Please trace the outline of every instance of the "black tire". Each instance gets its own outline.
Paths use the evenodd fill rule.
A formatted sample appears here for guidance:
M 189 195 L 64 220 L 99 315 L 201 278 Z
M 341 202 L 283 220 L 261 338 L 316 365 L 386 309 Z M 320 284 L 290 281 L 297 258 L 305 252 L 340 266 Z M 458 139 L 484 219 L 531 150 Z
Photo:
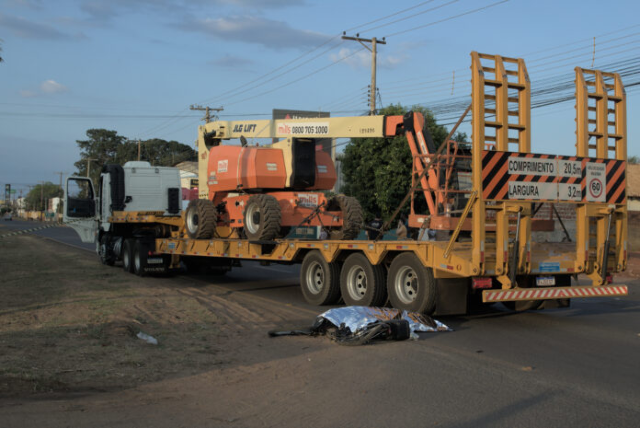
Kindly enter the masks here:
M 385 268 L 381 265 L 372 265 L 366 257 L 359 253 L 354 253 L 347 257 L 341 269 L 340 283 L 341 295 L 346 305 L 351 306 L 380 306 L 384 305 L 387 299 L 386 280 L 386 275 Z
M 333 210 L 337 207 L 342 213 L 342 218 L 343 224 L 340 229 L 332 231 L 331 236 L 332 239 L 349 240 L 355 239 L 358 235 L 364 224 L 364 217 L 362 208 L 359 202 L 355 198 L 342 195 L 338 195 L 327 205 L 329 206 L 328 210 Z
M 412 253 L 405 253 L 397 256 L 392 262 L 389 268 L 387 283 L 387 289 L 389 296 L 390 303 L 394 308 L 431 315 L 435 311 L 437 298 L 437 288 L 432 269 L 424 267 L 419 259 Z
M 270 195 L 262 194 L 251 196 L 248 200 L 244 210 L 243 217 L 244 231 L 247 238 L 252 241 L 268 240 L 272 240 L 279 236 L 281 225 L 281 211 L 280 206 L 276 198 Z
M 308 303 L 314 305 L 327 305 L 336 303 L 340 297 L 340 287 L 339 283 L 340 267 L 339 263 L 327 263 L 322 255 L 319 251 L 315 250 L 306 254 L 301 267 L 300 276 L 300 280 L 303 296 Z
M 126 272 L 133 273 L 133 262 L 134 240 L 132 239 L 126 239 L 124 242 L 122 252 L 122 258 L 123 268 Z
M 511 311 L 522 312 L 530 310 L 536 310 L 542 305 L 543 301 L 541 300 L 530 300 L 528 301 L 518 301 L 502 302 L 503 306 Z M 534 286 L 535 276 L 524 276 L 522 277 L 517 277 L 516 281 L 519 288 L 530 288 Z
M 102 264 L 109 266 L 113 266 L 117 258 L 113 251 L 111 240 L 111 236 L 108 232 L 102 235 L 100 240 L 100 244 L 98 253 Z
M 140 240 L 136 240 L 134 245 L 133 254 L 133 273 L 137 275 L 142 277 L 147 275 L 147 270 L 146 272 L 149 246 L 145 244 Z
M 185 228 L 188 236 L 193 239 L 205 239 L 212 238 L 216 227 L 217 217 L 216 209 L 211 201 L 203 199 L 198 199 L 190 201 L 185 213 Z

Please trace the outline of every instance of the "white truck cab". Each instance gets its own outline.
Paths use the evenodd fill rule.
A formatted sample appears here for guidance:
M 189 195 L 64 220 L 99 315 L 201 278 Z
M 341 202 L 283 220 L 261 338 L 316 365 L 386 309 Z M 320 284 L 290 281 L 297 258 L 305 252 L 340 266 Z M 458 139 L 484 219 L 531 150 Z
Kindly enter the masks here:
M 96 195 L 92 181 L 88 178 L 80 177 L 69 177 L 66 181 L 63 220 L 78 233 L 83 242 L 99 244 L 101 235 L 113 229 L 109 219 L 114 211 L 125 211 L 129 212 L 144 211 L 162 212 L 169 217 L 179 215 L 181 211 L 181 187 L 179 169 L 170 167 L 156 167 L 145 161 L 134 161 L 119 165 L 106 165 L 101 173 Z

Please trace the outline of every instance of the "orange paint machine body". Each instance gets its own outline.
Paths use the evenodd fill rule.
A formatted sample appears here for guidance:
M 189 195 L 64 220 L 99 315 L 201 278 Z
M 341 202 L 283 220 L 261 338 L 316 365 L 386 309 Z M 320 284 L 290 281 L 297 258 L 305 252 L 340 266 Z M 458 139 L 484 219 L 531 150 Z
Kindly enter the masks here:
M 211 148 L 209 157 L 208 172 L 208 181 L 209 195 L 221 192 L 244 192 L 253 193 L 257 190 L 261 191 L 290 189 L 295 190 L 330 190 L 334 185 L 337 178 L 334 165 L 329 155 L 321 151 L 315 151 L 315 146 L 299 149 L 289 155 L 281 148 L 226 146 L 220 146 Z M 308 140 L 307 145 L 311 145 L 313 140 Z M 294 141 L 294 145 L 300 141 Z
M 335 167 L 329 154 L 316 149 L 316 140 L 309 138 L 286 138 L 267 147 L 247 146 L 244 140 L 242 146 L 218 145 L 210 147 L 207 176 L 208 200 L 196 200 L 187 211 L 187 231 L 192 230 L 191 237 L 206 237 L 212 234 L 218 226 L 227 226 L 237 231 L 239 237 L 245 236 L 253 240 L 270 240 L 283 237 L 295 226 L 313 226 L 322 228 L 329 235 L 337 239 L 354 239 L 362 225 L 362 210 L 356 199 L 343 196 L 327 198 L 324 193 L 314 191 L 332 189 L 337 179 Z

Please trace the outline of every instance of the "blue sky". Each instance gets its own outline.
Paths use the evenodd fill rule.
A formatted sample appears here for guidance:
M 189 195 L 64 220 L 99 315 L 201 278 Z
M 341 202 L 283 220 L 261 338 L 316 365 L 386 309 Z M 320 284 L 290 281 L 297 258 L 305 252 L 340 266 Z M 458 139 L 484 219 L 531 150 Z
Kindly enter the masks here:
M 0 36 L 4 62 L 0 64 L 0 186 L 9 183 L 21 190 L 42 180 L 58 182 L 57 172 L 73 173 L 79 154 L 75 140 L 84 139 L 87 128 L 109 128 L 129 138 L 161 138 L 193 145 L 202 113 L 188 110 L 192 103 L 224 108 L 221 119 L 268 118 L 273 108 L 331 111 L 333 116 L 359 115 L 367 110 L 366 90 L 370 80 L 370 54 L 356 42 L 340 40 L 341 33 L 387 39 L 379 49 L 378 84 L 382 104 L 397 103 L 439 107 L 438 119 L 443 123 L 456 122 L 455 102 L 463 104 L 470 93 L 470 51 L 525 58 L 533 88 L 573 79 L 573 67 L 622 68 L 640 57 L 640 7 L 637 1 L 457 0 L 405 1 L 211 0 L 0 0 Z M 533 151 L 542 153 L 575 154 L 575 130 L 573 101 L 532 110 Z M 628 87 L 629 155 L 640 155 L 640 146 L 634 143 L 640 135 L 638 87 Z M 624 79 L 626 84 L 640 80 L 637 72 Z M 448 105 L 453 112 L 443 113 Z

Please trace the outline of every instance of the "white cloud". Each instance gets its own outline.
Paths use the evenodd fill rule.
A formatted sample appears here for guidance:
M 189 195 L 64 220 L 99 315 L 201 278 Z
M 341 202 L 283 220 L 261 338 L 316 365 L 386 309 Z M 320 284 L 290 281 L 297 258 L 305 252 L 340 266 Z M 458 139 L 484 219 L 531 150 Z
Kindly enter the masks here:
M 337 54 L 330 54 L 330 58 L 333 62 L 337 62 L 341 61 L 345 63 L 354 68 L 371 67 L 371 54 L 367 51 L 361 51 L 356 53 L 356 51 L 348 48 L 341 48 Z
M 250 15 L 235 15 L 226 17 L 201 19 L 188 18 L 177 27 L 187 31 L 200 32 L 222 40 L 243 42 L 262 45 L 271 49 L 288 48 L 305 48 L 318 45 L 328 40 L 329 36 L 323 34 L 291 27 L 287 22 L 271 20 L 266 18 Z
M 29 90 L 22 90 L 21 89 L 20 94 L 23 98 L 30 98 L 35 97 L 38 95 L 37 92 Z
M 342 48 L 338 53 L 330 54 L 330 59 L 334 62 L 342 61 L 353 68 L 371 68 L 371 53 L 367 50 L 363 50 L 359 51 L 355 49 L 347 48 Z M 387 55 L 378 53 L 377 58 L 377 64 L 378 68 L 392 69 L 408 61 L 409 57 L 406 53 L 401 52 L 395 55 Z
M 42 92 L 48 94 L 62 93 L 68 91 L 67 87 L 53 80 L 47 80 L 41 83 L 40 88 Z
M 37 89 L 28 89 L 20 90 L 20 95 L 24 98 L 31 98 L 41 96 L 53 95 L 58 94 L 64 93 L 69 91 L 68 87 L 51 79 L 42 82 Z
M 1 27 L 18 37 L 28 39 L 59 40 L 73 38 L 69 35 L 48 24 L 43 24 L 31 21 L 24 18 L 0 13 L 0 27 Z

